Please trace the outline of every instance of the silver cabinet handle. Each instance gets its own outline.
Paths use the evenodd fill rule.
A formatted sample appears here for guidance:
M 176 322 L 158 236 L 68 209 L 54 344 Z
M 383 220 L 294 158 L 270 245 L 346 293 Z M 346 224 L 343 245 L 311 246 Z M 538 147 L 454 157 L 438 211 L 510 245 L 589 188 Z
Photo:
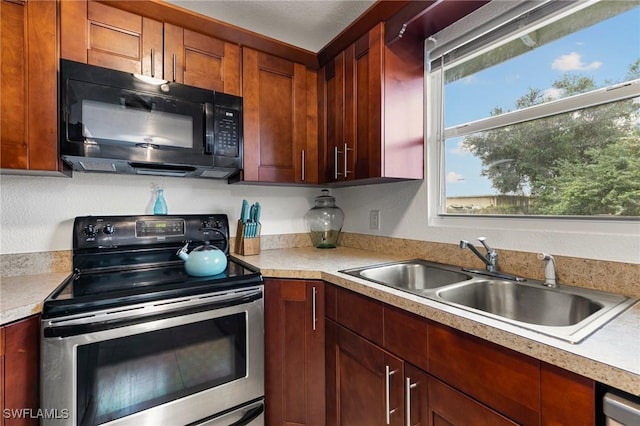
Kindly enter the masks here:
M 406 412 L 405 416 L 406 420 L 406 426 L 411 426 L 411 389 L 417 387 L 417 383 L 411 383 L 411 379 L 407 376 L 405 384 L 405 394 Z
M 314 331 L 316 330 L 317 316 L 316 306 L 317 296 L 317 291 L 316 286 L 312 287 L 312 330 Z
M 334 146 L 334 179 L 337 180 L 338 178 L 338 147 L 336 146 Z
M 348 149 L 348 145 L 346 142 L 344 145 L 344 177 L 347 178 L 348 174 L 353 172 L 349 171 L 348 170 L 348 155 L 347 153 L 353 149 L 349 148 Z
M 305 162 L 306 164 L 305 155 L 305 150 L 302 150 L 301 153 L 301 160 L 302 164 L 301 171 L 301 179 L 304 183 L 305 179 Z
M 385 409 L 386 417 L 386 424 L 390 426 L 390 417 L 397 409 L 390 409 L 390 386 L 391 376 L 396 373 L 396 370 L 391 371 L 390 366 L 386 364 L 385 369 L 385 391 L 386 411 Z
M 150 66 L 151 72 L 151 77 L 154 77 L 155 79 L 155 49 L 153 48 L 152 47 L 150 52 L 151 60 L 151 68 Z
M 175 52 L 172 56 L 172 60 L 173 70 L 172 69 L 173 75 L 173 82 L 177 81 L 176 80 L 177 70 L 177 58 Z

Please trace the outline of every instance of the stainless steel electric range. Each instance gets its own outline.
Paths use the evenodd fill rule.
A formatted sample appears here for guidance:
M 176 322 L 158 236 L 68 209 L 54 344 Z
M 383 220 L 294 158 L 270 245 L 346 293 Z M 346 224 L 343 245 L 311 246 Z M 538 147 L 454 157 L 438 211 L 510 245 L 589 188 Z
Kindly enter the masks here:
M 45 300 L 42 315 L 42 337 L 41 388 L 43 412 L 52 415 L 45 415 L 43 425 L 262 425 L 264 406 L 264 313 L 262 276 L 248 265 L 228 258 L 229 225 L 226 215 L 207 215 L 135 216 L 89 216 L 76 218 L 73 227 L 73 273 Z M 187 275 L 177 252 L 188 241 L 190 250 L 206 241 L 227 253 L 228 263 L 224 272 L 214 276 L 194 277 Z

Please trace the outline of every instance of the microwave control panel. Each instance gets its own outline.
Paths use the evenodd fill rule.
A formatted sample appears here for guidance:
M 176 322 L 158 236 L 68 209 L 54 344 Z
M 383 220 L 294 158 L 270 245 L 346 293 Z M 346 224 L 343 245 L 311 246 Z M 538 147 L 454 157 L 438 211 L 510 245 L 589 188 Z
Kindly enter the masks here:
M 230 157 L 238 157 L 240 148 L 241 129 L 241 111 L 236 109 L 232 109 L 219 106 L 215 107 L 215 140 L 213 154 L 216 155 Z

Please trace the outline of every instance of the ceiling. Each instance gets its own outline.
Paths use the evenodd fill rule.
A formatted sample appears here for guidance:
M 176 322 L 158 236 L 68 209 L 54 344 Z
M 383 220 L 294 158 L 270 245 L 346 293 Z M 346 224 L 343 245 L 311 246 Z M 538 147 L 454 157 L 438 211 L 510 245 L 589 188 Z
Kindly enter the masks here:
M 165 0 L 170 3 L 247 30 L 252 31 L 312 52 L 318 52 L 376 2 L 376 0 Z

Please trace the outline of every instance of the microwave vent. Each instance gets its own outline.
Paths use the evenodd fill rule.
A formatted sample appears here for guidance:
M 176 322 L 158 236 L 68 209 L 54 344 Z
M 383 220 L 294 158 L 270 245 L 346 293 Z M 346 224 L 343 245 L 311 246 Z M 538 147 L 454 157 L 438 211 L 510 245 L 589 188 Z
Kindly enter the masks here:
M 211 169 L 209 170 L 205 170 L 201 175 L 202 177 L 209 178 L 225 178 L 229 176 L 230 172 L 231 171 L 219 170 L 215 170 Z
M 78 162 L 85 171 L 100 172 L 113 172 L 113 173 L 117 172 L 115 164 L 109 162 L 83 161 Z

